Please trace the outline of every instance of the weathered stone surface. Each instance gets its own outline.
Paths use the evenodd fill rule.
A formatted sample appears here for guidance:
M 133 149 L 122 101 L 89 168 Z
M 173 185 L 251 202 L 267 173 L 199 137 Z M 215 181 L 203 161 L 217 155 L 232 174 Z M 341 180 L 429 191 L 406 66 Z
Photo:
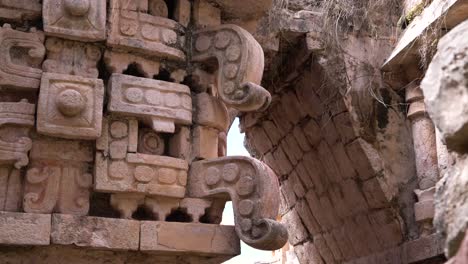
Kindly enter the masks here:
M 185 193 L 185 186 L 187 178 L 188 163 L 184 160 L 163 156 L 142 154 L 138 153 L 126 153 L 123 158 L 118 158 L 109 160 L 100 152 L 96 152 L 95 183 L 95 189 L 102 192 L 126 192 L 148 194 L 182 198 Z
M 148 1 L 141 1 L 134 3 L 130 3 L 125 0 L 112 0 L 110 3 L 110 12 L 108 18 L 108 28 L 107 45 L 120 50 L 130 50 L 139 53 L 139 54 L 171 59 L 181 61 L 185 61 L 185 55 L 182 49 L 184 45 L 184 39 L 180 36 L 185 34 L 185 30 L 175 21 L 156 15 L 148 13 Z
M 104 86 L 102 80 L 62 74 L 50 73 L 44 73 L 41 82 L 41 87 L 39 96 L 37 126 L 38 132 L 47 135 L 65 138 L 76 139 L 95 139 L 99 137 L 101 133 L 102 115 L 104 96 Z
M 434 234 L 411 241 L 403 245 L 403 263 L 413 263 L 434 257 L 443 254 L 443 239 L 439 233 L 434 233 Z
M 195 62 L 206 63 L 213 58 L 217 58 L 219 67 L 217 82 L 218 93 L 221 99 L 228 105 L 242 111 L 248 111 L 261 110 L 266 108 L 271 100 L 270 94 L 264 88 L 259 85 L 263 74 L 264 57 L 262 49 L 253 37 L 246 30 L 234 25 L 223 25 L 214 28 L 196 31 L 194 35 L 193 50 L 194 52 L 192 60 Z
M 192 144 L 191 148 L 192 152 L 192 157 L 194 158 L 209 159 L 218 158 L 218 146 L 219 132 L 217 129 L 204 126 L 195 126 L 193 130 L 192 139 Z
M 111 96 L 108 108 L 110 112 L 128 116 L 134 116 L 149 124 L 156 132 L 164 132 L 173 133 L 175 130 L 175 123 L 189 125 L 192 121 L 192 102 L 189 88 L 184 85 L 162 81 L 142 78 L 119 74 L 112 74 L 110 81 L 110 86 Z
M 195 253 L 200 254 L 215 254 L 236 255 L 240 253 L 240 243 L 234 228 L 230 226 L 223 226 L 203 224 L 187 223 L 156 222 L 152 221 L 142 221 L 140 233 L 141 237 L 140 250 L 144 251 L 167 252 L 176 252 L 179 254 L 191 254 Z
M 196 26 L 201 27 L 208 27 L 219 26 L 221 23 L 221 10 L 205 0 L 195 0 L 193 6 L 194 11 L 194 15 L 193 18 Z
M 226 107 L 222 101 L 217 98 L 206 93 L 200 93 L 195 96 L 195 105 L 196 113 L 194 117 L 194 123 L 204 126 L 208 126 L 216 129 L 220 131 L 226 132 L 228 128 L 230 119 L 229 121 L 228 111 Z
M 5 20 L 9 21 L 20 22 L 30 20 L 35 20 L 41 18 L 42 6 L 39 0 L 17 0 L 13 1 L 9 0 L 5 1 L 5 0 L 0 3 L 0 17 Z
M 23 89 L 35 89 L 39 88 L 42 71 L 40 66 L 45 55 L 45 48 L 43 44 L 44 40 L 44 33 L 33 30 L 30 32 L 24 32 L 13 30 L 9 24 L 5 24 L 0 29 L 0 57 L 0 86 Z
M 43 70 L 46 72 L 60 73 L 62 74 L 75 75 L 92 78 L 97 78 L 99 73 L 96 65 L 101 58 L 101 51 L 99 47 L 91 44 L 86 44 L 74 41 L 64 40 L 52 37 L 47 39 L 45 44 L 47 52 L 47 58 L 43 64 Z
M 7 245 L 49 245 L 50 241 L 51 225 L 51 215 L 22 213 L 0 212 L 0 244 Z
M 115 219 L 97 217 L 64 215 L 55 213 L 52 217 L 52 222 L 51 243 L 62 245 L 73 245 L 83 247 L 87 247 L 109 249 L 137 250 L 139 248 L 140 230 L 140 222 L 131 220 Z
M 84 1 L 50 0 L 45 0 L 43 3 L 43 14 L 44 30 L 46 34 L 63 38 L 72 39 L 82 41 L 95 41 L 104 40 L 106 37 L 106 0 Z
M 27 165 L 29 161 L 27 154 L 32 145 L 31 139 L 29 137 L 28 133 L 34 124 L 35 105 L 29 103 L 25 98 L 19 102 L 0 102 L 0 164 L 9 166 L 12 165 L 17 169 Z
M 73 246 L 55 245 L 50 245 L 46 247 L 42 246 L 27 247 L 21 246 L 13 246 L 3 247 L 0 253 L 0 258 L 7 263 L 32 263 L 42 262 L 49 263 L 63 263 L 86 264 L 90 263 L 101 264 L 152 264 L 156 263 L 175 264 L 185 263 L 186 264 L 197 264 L 201 263 L 208 264 L 217 264 L 222 263 L 233 257 L 233 255 L 214 255 L 207 256 L 195 253 L 182 256 L 146 251 L 146 252 L 131 250 L 119 250 L 113 251 L 106 249 L 99 249 L 85 248 Z
M 217 194 L 219 198 L 231 199 L 233 203 L 236 232 L 244 242 L 254 247 L 265 250 L 281 248 L 286 243 L 287 235 L 286 228 L 274 220 L 278 214 L 279 202 L 279 188 L 276 176 L 266 165 L 254 159 L 240 156 L 228 157 L 192 162 L 189 178 L 188 189 L 188 196 L 203 198 L 208 196 Z
M 87 215 L 89 208 L 89 199 L 93 178 L 89 172 L 88 167 L 93 160 L 92 145 L 78 141 L 66 140 L 60 140 L 56 138 L 44 137 L 34 137 L 30 155 L 31 159 L 31 163 L 26 173 L 23 200 L 23 208 L 25 212 L 38 213 L 48 213 L 57 212 L 78 215 Z
M 468 85 L 467 72 L 468 58 L 466 55 L 468 51 L 468 46 L 466 34 L 468 26 L 468 22 L 465 21 L 451 31 L 439 41 L 438 50 L 431 63 L 421 84 L 425 97 L 425 101 L 428 107 L 429 114 L 445 140 L 449 149 L 461 152 L 466 152 L 468 145 L 468 111 L 467 102 L 468 94 L 467 89 Z

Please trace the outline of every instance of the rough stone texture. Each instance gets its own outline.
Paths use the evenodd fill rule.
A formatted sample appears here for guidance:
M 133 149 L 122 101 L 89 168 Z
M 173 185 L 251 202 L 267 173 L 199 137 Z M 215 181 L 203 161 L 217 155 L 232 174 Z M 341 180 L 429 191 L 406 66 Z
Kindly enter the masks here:
M 4 212 L 0 212 L 0 244 L 5 245 L 49 245 L 50 241 L 51 227 L 51 215 L 41 214 L 22 213 Z
M 207 225 L 203 224 L 183 223 L 155 222 L 153 221 L 141 221 L 141 227 L 140 250 L 144 251 L 167 252 L 173 252 L 181 254 L 191 254 L 195 253 L 209 255 L 214 253 L 218 254 L 234 256 L 240 254 L 240 244 L 236 234 L 234 228 L 229 226 Z
M 62 245 L 74 245 L 82 247 L 88 247 L 104 249 L 136 250 L 139 248 L 140 230 L 140 224 L 138 221 L 118 219 L 113 219 L 94 217 L 64 215 L 55 213 L 52 218 L 51 243 Z
M 152 264 L 156 263 L 179 264 L 197 264 L 201 263 L 214 264 L 219 264 L 231 258 L 233 256 L 205 256 L 187 255 L 179 256 L 169 255 L 163 256 L 158 253 L 143 253 L 139 251 L 120 251 L 98 250 L 86 249 L 67 246 L 60 246 L 53 245 L 45 247 L 16 247 L 12 246 L 3 248 L 0 253 L 0 258 L 7 263 L 38 263 L 42 262 L 51 263 L 63 263 L 86 264 L 90 263 L 103 264 L 109 263 L 122 264 Z
M 468 87 L 467 72 L 468 59 L 466 55 L 468 51 L 468 44 L 466 38 L 466 33 L 468 26 L 468 22 L 464 22 L 455 28 L 447 35 L 439 41 L 437 52 L 432 61 L 421 84 L 430 116 L 441 133 L 449 149 L 465 153 L 468 145 L 468 108 L 467 106 L 468 94 L 466 87 Z
M 434 221 L 438 230 L 446 234 L 445 255 L 451 257 L 456 253 L 462 242 L 468 227 L 467 215 L 468 215 L 467 195 L 466 191 L 468 187 L 467 160 L 465 153 L 468 151 L 466 138 L 468 126 L 466 100 L 467 96 L 466 91 L 468 87 L 467 69 L 468 61 L 466 54 L 468 49 L 467 34 L 468 20 L 456 27 L 440 40 L 437 48 L 437 52 L 432 61 L 421 84 L 430 116 L 434 121 L 447 145 L 448 150 L 454 150 L 453 155 L 455 164 L 446 169 L 442 179 L 437 183 L 435 213 Z

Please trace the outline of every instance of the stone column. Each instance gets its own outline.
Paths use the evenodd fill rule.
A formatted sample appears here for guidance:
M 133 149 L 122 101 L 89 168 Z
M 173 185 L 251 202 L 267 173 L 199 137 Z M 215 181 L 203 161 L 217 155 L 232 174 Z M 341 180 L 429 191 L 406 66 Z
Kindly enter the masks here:
M 426 236 L 432 233 L 432 220 L 434 216 L 434 197 L 435 185 L 439 176 L 437 157 L 436 136 L 434 124 L 428 116 L 424 102 L 424 96 L 418 82 L 412 82 L 406 89 L 406 100 L 409 105 L 408 116 L 411 122 L 413 137 L 413 142 L 415 154 L 416 167 L 419 189 L 415 190 L 418 200 L 415 206 L 415 216 L 420 228 L 420 236 Z

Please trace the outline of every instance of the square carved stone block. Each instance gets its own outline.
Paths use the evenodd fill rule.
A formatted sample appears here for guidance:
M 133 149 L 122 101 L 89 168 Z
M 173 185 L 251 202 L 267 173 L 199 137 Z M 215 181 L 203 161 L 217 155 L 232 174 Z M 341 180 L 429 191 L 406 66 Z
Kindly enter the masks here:
M 67 0 L 43 0 L 43 14 L 44 30 L 47 35 L 55 36 L 63 38 L 84 41 L 97 41 L 106 39 L 106 0 L 85 0 L 81 1 Z
M 110 92 L 111 96 L 108 108 L 110 112 L 116 113 L 128 116 L 134 116 L 148 123 L 156 132 L 175 133 L 175 124 L 188 125 L 192 123 L 192 101 L 189 87 L 181 84 L 173 83 L 157 80 L 136 77 L 120 74 L 112 74 L 110 81 Z
M 224 226 L 208 224 L 190 223 L 158 222 L 156 221 L 141 221 L 140 246 L 140 251 L 170 252 L 195 252 L 201 254 L 222 254 L 234 256 L 240 254 L 240 242 L 233 226 Z
M 0 245 L 50 245 L 51 221 L 51 215 L 43 214 L 20 213 L 6 212 L 0 212 Z
M 38 106 L 37 128 L 38 132 L 47 135 L 65 138 L 76 139 L 95 139 L 99 137 L 101 133 L 103 104 L 104 88 L 102 80 L 68 75 L 48 73 L 44 73 L 42 78 Z

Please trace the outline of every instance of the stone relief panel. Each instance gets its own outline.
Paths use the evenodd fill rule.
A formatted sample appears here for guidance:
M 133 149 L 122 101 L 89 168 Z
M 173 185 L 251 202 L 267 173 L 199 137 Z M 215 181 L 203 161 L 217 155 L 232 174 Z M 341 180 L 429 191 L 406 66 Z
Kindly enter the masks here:
M 263 74 L 264 62 L 263 51 L 261 47 L 249 33 L 240 27 L 233 25 L 222 25 L 214 28 L 204 29 L 194 32 L 193 53 L 192 61 L 197 62 L 206 62 L 213 58 L 217 59 L 219 67 L 217 82 L 217 89 L 221 99 L 228 105 L 233 107 L 241 111 L 249 111 L 260 110 L 266 107 L 269 103 L 271 99 L 270 94 L 263 87 L 259 86 Z
M 82 215 L 87 215 L 89 208 L 89 202 L 90 190 L 92 186 L 93 178 L 90 172 L 90 166 L 93 159 L 93 151 L 92 144 L 79 141 L 65 140 L 60 140 L 56 138 L 37 136 L 33 140 L 33 146 L 30 153 L 31 163 L 28 167 L 25 178 L 25 185 L 23 201 L 23 207 L 25 212 L 32 213 L 47 213 L 58 212 L 67 214 Z
M 110 2 L 109 31 L 107 41 L 108 45 L 116 49 L 131 50 L 146 55 L 167 58 L 178 61 L 185 61 L 185 55 L 182 49 L 184 46 L 184 40 L 181 36 L 186 34 L 184 28 L 176 22 L 167 18 L 167 8 L 164 1 L 151 1 L 148 7 L 148 0 L 144 1 L 113 0 Z
M 21 22 L 29 20 L 35 20 L 40 18 L 42 13 L 42 6 L 40 0 L 2 0 L 0 3 L 0 18 L 8 21 L 17 22 Z
M 43 44 L 44 40 L 44 34 L 33 29 L 29 32 L 23 32 L 12 29 L 9 24 L 5 24 L 0 29 L 0 86 L 3 87 L 21 89 L 35 89 L 39 88 L 40 81 L 42 72 L 41 65 L 45 55 L 45 48 Z
M 65 40 L 51 37 L 47 39 L 45 44 L 47 52 L 47 58 L 43 64 L 43 69 L 45 72 L 49 72 L 81 76 L 91 78 L 97 78 L 99 73 L 97 69 L 97 64 L 101 57 L 101 51 L 96 45 L 86 44 L 74 41 Z
M 99 137 L 101 132 L 104 89 L 102 80 L 69 75 L 50 73 L 44 73 L 42 79 L 38 105 L 37 129 L 39 133 L 52 136 L 75 139 L 95 139 Z
M 173 133 L 175 130 L 175 124 L 191 124 L 192 120 L 192 104 L 189 87 L 179 84 L 130 76 L 119 74 L 112 74 L 110 81 L 110 102 L 107 109 L 111 112 L 125 115 L 129 115 L 138 117 L 149 124 L 155 131 Z
M 85 0 L 81 1 L 69 0 L 45 0 L 43 4 L 43 14 L 44 30 L 47 35 L 55 36 L 67 39 L 70 39 L 82 41 L 96 41 L 105 40 L 106 36 L 106 0 Z

